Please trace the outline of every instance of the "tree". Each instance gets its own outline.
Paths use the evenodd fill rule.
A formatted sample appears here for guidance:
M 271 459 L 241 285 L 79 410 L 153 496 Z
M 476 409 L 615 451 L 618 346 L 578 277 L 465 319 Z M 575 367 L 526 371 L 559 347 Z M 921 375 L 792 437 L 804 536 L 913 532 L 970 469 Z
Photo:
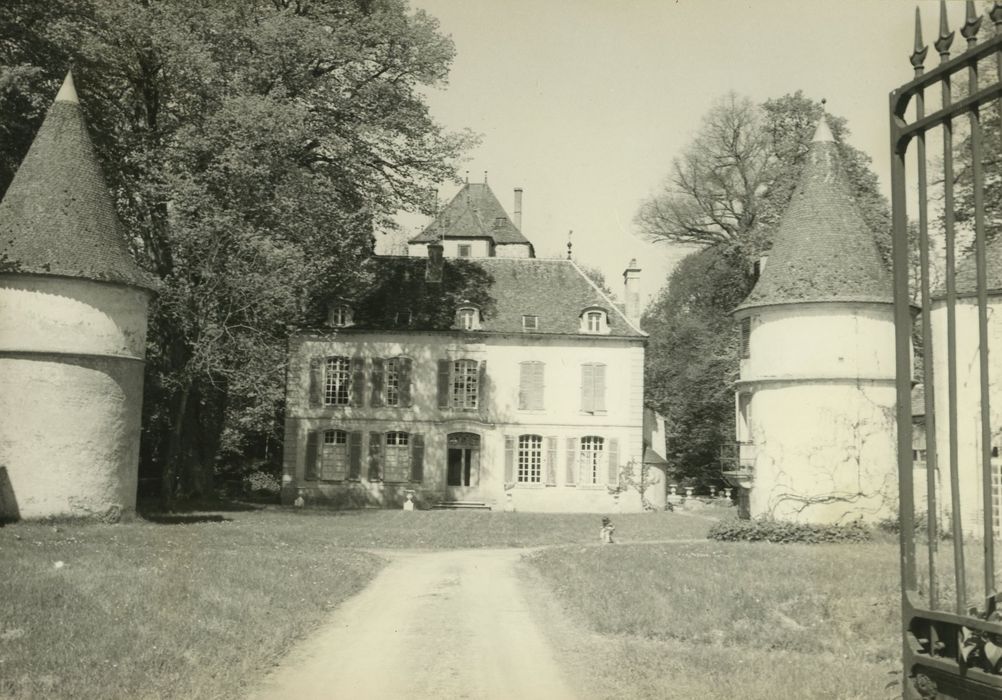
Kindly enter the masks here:
M 143 443 L 143 473 L 162 475 L 164 495 L 206 493 L 220 448 L 240 456 L 256 444 L 280 444 L 286 324 L 317 322 L 327 299 L 364 283 L 361 263 L 370 253 L 374 230 L 393 226 L 392 217 L 399 209 L 421 209 L 431 184 L 455 177 L 454 161 L 473 138 L 467 133 L 447 134 L 430 118 L 420 90 L 445 80 L 453 55 L 452 41 L 439 34 L 436 21 L 421 11 L 410 12 L 404 0 L 257 0 L 151 2 L 147 0 L 14 0 L 0 9 L 1 124 L 13 134 L 31 134 L 70 62 L 74 68 L 92 134 L 139 260 L 162 280 L 150 323 Z M 0 167 L 19 162 L 30 140 L 20 137 L 0 142 Z
M 603 273 L 599 268 L 586 265 L 582 263 L 577 263 L 578 266 L 585 275 L 605 294 L 611 298 L 615 298 L 615 294 L 609 286 Z

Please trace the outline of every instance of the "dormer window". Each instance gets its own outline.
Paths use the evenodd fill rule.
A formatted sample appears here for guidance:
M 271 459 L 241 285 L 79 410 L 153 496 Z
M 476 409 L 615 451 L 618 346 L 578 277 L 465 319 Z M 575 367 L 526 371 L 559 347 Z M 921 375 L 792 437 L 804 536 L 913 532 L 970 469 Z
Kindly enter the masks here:
M 458 257 L 463 258 L 467 258 L 471 257 L 472 251 L 472 246 L 468 244 L 458 244 L 457 248 L 458 250 Z
M 522 315 L 522 324 L 523 330 L 528 331 L 533 331 L 538 329 L 538 316 L 532 315 Z
M 607 316 L 606 312 L 602 309 L 592 308 L 594 309 L 586 309 L 581 316 L 581 332 L 589 334 L 606 334 L 609 332 Z
M 329 311 L 327 321 L 328 325 L 335 327 L 343 327 L 351 325 L 352 321 L 352 316 L 351 309 L 346 305 L 340 304 L 332 307 Z
M 503 228 L 505 223 L 506 219 L 505 217 L 496 217 L 494 221 L 494 228 L 497 229 Z
M 397 311 L 395 318 L 395 322 L 396 326 L 401 327 L 405 327 L 410 326 L 412 318 L 411 311 L 407 310 L 402 311 Z
M 478 330 L 480 326 L 479 310 L 474 307 L 464 307 L 459 309 L 458 314 L 458 324 L 461 329 L 466 330 Z

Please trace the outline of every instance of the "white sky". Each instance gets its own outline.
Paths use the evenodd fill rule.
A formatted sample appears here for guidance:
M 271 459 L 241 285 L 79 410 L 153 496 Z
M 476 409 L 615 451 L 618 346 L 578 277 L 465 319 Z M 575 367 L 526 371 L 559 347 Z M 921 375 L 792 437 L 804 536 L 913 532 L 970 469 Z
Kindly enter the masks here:
M 511 214 L 513 187 L 524 187 L 523 230 L 542 258 L 566 255 L 567 232 L 572 228 L 575 260 L 601 269 L 614 290 L 621 289 L 623 268 L 635 256 L 643 269 L 641 292 L 645 301 L 657 292 L 684 250 L 641 240 L 632 219 L 641 201 L 658 187 L 715 99 L 731 90 L 760 101 L 802 89 L 811 99 L 827 98 L 830 112 L 848 118 L 851 143 L 871 156 L 884 194 L 889 193 L 888 92 L 913 76 L 908 58 L 912 50 L 915 2 L 900 0 L 541 0 L 410 0 L 440 20 L 443 33 L 453 36 L 457 51 L 448 87 L 429 93 L 432 115 L 449 128 L 469 127 L 484 137 L 463 168 L 478 183 L 489 170 L 489 184 Z M 938 3 L 921 0 L 924 34 L 930 46 L 938 26 Z M 952 29 L 963 21 L 964 3 L 949 2 Z M 409 234 L 428 223 L 423 219 L 403 219 Z M 439 196 L 449 200 L 458 187 L 445 185 Z M 927 67 L 938 61 L 931 46 Z

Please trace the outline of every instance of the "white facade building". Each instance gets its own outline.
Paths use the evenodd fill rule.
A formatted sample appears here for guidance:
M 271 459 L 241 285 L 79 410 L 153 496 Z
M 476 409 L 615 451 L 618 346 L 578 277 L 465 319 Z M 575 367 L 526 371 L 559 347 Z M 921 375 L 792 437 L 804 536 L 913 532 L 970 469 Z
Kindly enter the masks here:
M 822 120 L 813 139 L 800 184 L 782 218 L 765 267 L 752 292 L 733 314 L 741 325 L 743 355 L 736 395 L 738 462 L 725 476 L 741 488 L 749 516 L 818 523 L 842 523 L 858 519 L 874 521 L 893 515 L 896 507 L 895 378 L 892 289 L 871 233 L 859 213 L 841 167 L 835 140 Z

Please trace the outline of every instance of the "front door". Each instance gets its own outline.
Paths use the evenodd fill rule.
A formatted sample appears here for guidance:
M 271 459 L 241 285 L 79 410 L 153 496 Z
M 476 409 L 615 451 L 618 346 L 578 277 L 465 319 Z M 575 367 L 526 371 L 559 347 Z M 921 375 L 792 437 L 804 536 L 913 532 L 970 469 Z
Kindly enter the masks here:
M 476 496 L 479 477 L 479 467 L 480 439 L 478 435 L 471 433 L 453 433 L 448 435 L 447 462 L 447 488 L 449 498 L 453 500 L 466 500 Z

